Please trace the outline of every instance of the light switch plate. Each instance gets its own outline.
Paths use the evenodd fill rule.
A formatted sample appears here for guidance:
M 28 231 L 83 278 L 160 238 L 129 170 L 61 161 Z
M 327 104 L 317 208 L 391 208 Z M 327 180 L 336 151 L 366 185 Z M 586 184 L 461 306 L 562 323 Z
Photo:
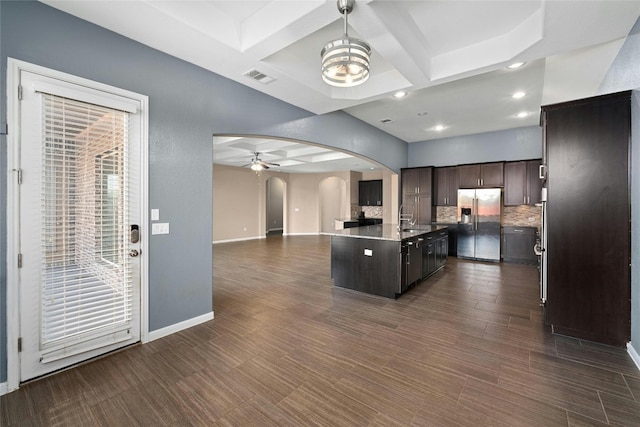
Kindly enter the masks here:
M 169 223 L 153 223 L 152 226 L 152 235 L 163 234 L 169 234 Z
M 373 251 L 370 249 L 364 249 L 364 255 L 366 256 L 370 256 L 370 258 L 373 254 Z
M 152 221 L 156 221 L 159 220 L 159 209 L 151 209 L 151 219 Z

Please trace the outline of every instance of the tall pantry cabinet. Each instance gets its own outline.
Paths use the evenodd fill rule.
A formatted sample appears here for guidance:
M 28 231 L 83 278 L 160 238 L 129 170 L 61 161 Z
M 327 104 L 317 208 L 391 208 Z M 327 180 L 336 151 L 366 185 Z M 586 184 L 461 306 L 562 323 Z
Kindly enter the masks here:
M 554 332 L 611 345 L 624 346 L 630 339 L 631 299 L 630 234 L 630 167 L 629 160 L 631 133 L 631 91 L 542 107 L 542 117 L 547 195 L 545 227 L 547 231 L 547 285 L 546 322 L 553 326 Z

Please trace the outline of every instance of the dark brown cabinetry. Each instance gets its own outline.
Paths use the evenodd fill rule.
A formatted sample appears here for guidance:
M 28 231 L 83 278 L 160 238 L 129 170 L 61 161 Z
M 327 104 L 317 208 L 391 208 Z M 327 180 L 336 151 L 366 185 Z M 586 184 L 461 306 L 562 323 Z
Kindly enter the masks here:
M 534 205 L 541 202 L 541 195 L 542 181 L 539 176 L 539 168 L 542 160 L 529 160 L 531 161 L 509 162 L 504 163 L 504 206 L 529 205 Z
M 359 206 L 382 206 L 383 202 L 382 198 L 383 194 L 382 184 L 382 180 L 367 180 L 363 181 L 359 181 Z
M 403 214 L 412 214 L 416 224 L 425 225 L 431 224 L 433 207 L 432 204 L 432 178 L 433 168 L 428 167 L 420 168 L 403 169 L 401 181 L 402 183 L 402 210 Z
M 412 286 L 444 267 L 447 259 L 447 230 L 440 227 L 424 227 L 414 233 L 403 233 L 401 237 L 394 228 L 385 230 L 383 225 L 377 232 L 365 231 L 360 236 L 356 230 L 348 235 L 334 234 L 331 238 L 331 276 L 336 286 L 355 290 L 390 298 L 396 298 Z
M 458 167 L 442 167 L 434 169 L 434 197 L 433 195 L 434 205 L 441 206 L 457 206 L 457 192 L 459 185 Z
M 547 284 L 546 321 L 553 326 L 555 332 L 612 345 L 623 346 L 630 340 L 630 216 L 629 159 L 631 116 L 630 92 L 625 92 L 543 107 L 543 138 L 546 144 L 546 174 L 548 194 L 546 203 L 547 255 Z
M 422 249 L 422 279 L 423 279 L 433 274 L 445 265 L 448 253 L 448 235 L 447 230 L 440 230 L 440 231 L 423 236 L 420 241 Z
M 458 166 L 459 178 L 459 188 L 486 188 L 501 187 L 504 185 L 503 166 L 503 162 L 498 162 L 496 163 L 489 163 L 469 165 L 464 165 Z

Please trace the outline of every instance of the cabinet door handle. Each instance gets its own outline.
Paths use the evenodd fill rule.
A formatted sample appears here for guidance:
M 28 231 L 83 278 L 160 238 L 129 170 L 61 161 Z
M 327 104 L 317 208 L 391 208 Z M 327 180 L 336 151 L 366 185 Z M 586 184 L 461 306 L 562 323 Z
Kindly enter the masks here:
M 544 179 L 544 165 L 542 164 L 540 165 L 539 166 L 539 179 Z

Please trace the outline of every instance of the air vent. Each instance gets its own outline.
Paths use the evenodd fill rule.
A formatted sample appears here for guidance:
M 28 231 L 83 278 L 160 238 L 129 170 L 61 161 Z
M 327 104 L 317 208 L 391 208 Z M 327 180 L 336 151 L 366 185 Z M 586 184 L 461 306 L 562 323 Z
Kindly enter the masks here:
M 272 82 L 276 80 L 276 79 L 265 74 L 261 72 L 256 69 L 252 69 L 242 74 L 249 77 L 263 84 L 267 84 Z
M 392 121 L 392 119 L 388 118 L 384 118 L 386 119 L 381 119 L 380 122 L 384 124 L 391 123 Z

